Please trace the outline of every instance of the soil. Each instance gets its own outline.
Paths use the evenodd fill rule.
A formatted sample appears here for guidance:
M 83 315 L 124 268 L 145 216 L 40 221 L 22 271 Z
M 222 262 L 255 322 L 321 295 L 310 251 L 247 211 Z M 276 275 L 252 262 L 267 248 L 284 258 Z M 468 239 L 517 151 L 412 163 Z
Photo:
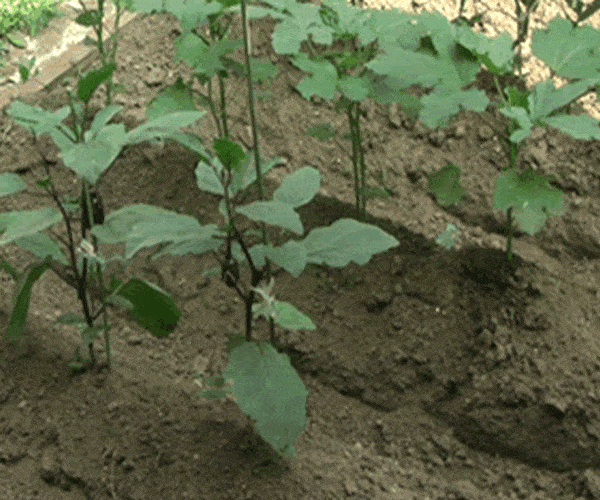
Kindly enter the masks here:
M 503 215 L 492 208 L 494 178 L 507 164 L 499 136 L 506 122 L 491 106 L 483 115 L 461 112 L 449 127 L 433 131 L 409 124 L 400 109 L 367 102 L 362 122 L 367 163 L 372 172 L 381 170 L 393 197 L 368 203 L 369 221 L 398 238 L 399 246 L 376 256 L 367 265 L 341 268 L 309 266 L 297 281 L 282 273 L 276 280 L 275 293 L 309 315 L 318 329 L 299 332 L 276 331 L 277 343 L 288 354 L 310 392 L 307 401 L 308 428 L 296 439 L 296 459 L 283 463 L 254 432 L 234 402 L 201 400 L 191 375 L 201 369 L 214 373 L 224 368 L 227 336 L 243 332 L 242 304 L 220 279 L 202 277 L 202 270 L 216 266 L 213 259 L 191 255 L 146 261 L 142 252 L 125 274 L 153 281 L 176 297 L 183 316 L 170 338 L 155 338 L 121 315 L 111 316 L 112 367 L 71 374 L 66 365 L 81 342 L 73 328 L 53 322 L 61 314 L 78 309 L 75 291 L 53 273 L 47 273 L 35 284 L 24 339 L 15 344 L 2 340 L 0 355 L 0 499 L 255 499 L 548 500 L 600 498 L 600 425 L 599 258 L 598 147 L 593 141 L 577 141 L 552 129 L 529 139 L 519 161 L 553 176 L 565 195 L 566 215 L 550 220 L 538 236 L 517 234 L 513 267 L 501 273 L 505 245 Z M 300 210 L 306 231 L 355 214 L 349 161 L 334 143 L 322 143 L 304 134 L 304 130 L 323 121 L 347 132 L 347 122 L 326 102 L 307 102 L 289 86 L 299 83 L 302 74 L 273 53 L 270 43 L 273 20 L 252 21 L 254 55 L 276 61 L 281 73 L 272 83 L 256 87 L 273 98 L 256 103 L 263 157 L 284 157 L 287 163 L 268 175 L 268 193 L 288 173 L 308 164 L 320 170 L 324 183 L 316 199 Z M 129 204 L 148 203 L 197 217 L 201 223 L 216 223 L 218 200 L 197 190 L 194 174 L 197 158 L 180 145 L 168 143 L 137 145 L 126 150 L 102 178 L 99 188 L 107 213 Z M 164 88 L 191 77 L 190 69 L 175 59 L 174 42 L 181 33 L 175 16 L 165 13 L 137 18 L 128 25 L 117 56 L 116 82 L 128 89 L 113 100 L 123 108 L 116 120 L 129 129 L 142 123 L 146 106 Z M 31 189 L 27 193 L 0 199 L 3 212 L 47 207 L 48 201 L 35 184 L 48 166 L 61 195 L 80 193 L 76 177 L 62 165 L 57 149 L 46 136 L 37 140 L 5 115 L 0 117 L 0 172 L 18 172 Z M 461 166 L 468 199 L 446 211 L 438 207 L 427 191 L 427 176 L 449 161 Z M 226 89 L 233 137 L 250 146 L 244 82 L 232 78 Z M 60 81 L 21 100 L 52 111 L 67 104 L 66 86 Z M 7 274 L 0 271 L 0 326 L 5 330 L 14 285 Z M 12 245 L 0 248 L 0 257 L 23 270 L 33 259 Z M 454 249 L 448 251 L 434 242 L 450 222 L 462 230 Z M 198 126 L 188 127 L 210 144 L 218 132 L 209 116 Z M 93 100 L 92 111 L 100 110 L 106 96 L 102 89 Z M 268 338 L 266 326 L 257 324 L 256 338 Z M 100 341 L 95 349 L 99 360 L 105 356 Z M 241 36 L 239 17 L 231 35 Z

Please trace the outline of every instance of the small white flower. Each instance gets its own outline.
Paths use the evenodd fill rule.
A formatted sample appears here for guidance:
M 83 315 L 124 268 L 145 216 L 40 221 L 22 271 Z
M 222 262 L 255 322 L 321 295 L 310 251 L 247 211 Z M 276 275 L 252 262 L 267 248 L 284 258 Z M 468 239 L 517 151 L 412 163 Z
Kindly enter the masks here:
M 96 256 L 92 243 L 85 239 L 81 241 L 81 243 L 77 249 L 77 253 L 83 253 L 88 255 L 91 257 L 96 257 Z
M 255 287 L 251 289 L 261 295 L 264 302 L 260 307 L 260 309 L 266 310 L 268 316 L 275 318 L 275 313 L 273 307 L 275 301 L 275 297 L 271 295 L 275 284 L 274 276 L 273 278 L 272 275 L 269 284 L 265 288 Z

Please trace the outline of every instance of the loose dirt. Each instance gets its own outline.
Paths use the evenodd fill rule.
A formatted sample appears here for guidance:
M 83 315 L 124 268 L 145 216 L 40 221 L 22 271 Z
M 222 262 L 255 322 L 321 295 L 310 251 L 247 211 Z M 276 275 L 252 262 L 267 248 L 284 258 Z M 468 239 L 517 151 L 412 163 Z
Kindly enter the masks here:
M 113 368 L 70 376 L 65 366 L 80 342 L 73 328 L 54 324 L 55 317 L 78 308 L 75 291 L 50 272 L 34 288 L 25 339 L 16 345 L 3 342 L 0 354 L 0 498 L 17 499 L 330 499 L 473 500 L 492 499 L 563 500 L 600 498 L 599 326 L 598 147 L 593 141 L 577 141 L 551 130 L 530 139 L 519 161 L 553 175 L 565 194 L 566 216 L 551 220 L 539 236 L 517 235 L 515 264 L 509 276 L 498 271 L 505 246 L 503 215 L 493 210 L 492 193 L 497 172 L 507 166 L 499 136 L 506 123 L 498 113 L 461 113 L 448 128 L 432 131 L 410 126 L 399 108 L 367 103 L 362 123 L 369 171 L 383 171 L 386 186 L 396 195 L 369 204 L 370 220 L 398 238 L 400 246 L 373 258 L 367 265 L 336 269 L 311 265 L 296 281 L 282 274 L 277 279 L 275 293 L 309 315 L 318 328 L 311 332 L 277 331 L 277 343 L 288 353 L 308 389 L 308 426 L 296 441 L 297 457 L 286 466 L 248 426 L 246 418 L 233 402 L 200 400 L 191 375 L 201 367 L 214 372 L 224 367 L 226 336 L 242 332 L 242 304 L 218 278 L 202 278 L 202 271 L 216 265 L 210 259 L 190 256 L 146 262 L 141 253 L 126 275 L 148 278 L 174 295 L 182 311 L 181 323 L 168 339 L 157 339 L 120 316 L 112 317 Z M 320 170 L 324 183 L 317 198 L 300 211 L 306 231 L 354 214 L 350 163 L 336 144 L 319 142 L 303 133 L 309 127 L 325 121 L 346 132 L 347 124 L 328 102 L 306 102 L 292 88 L 302 75 L 274 54 L 269 43 L 273 20 L 252 21 L 254 55 L 277 61 L 281 73 L 272 84 L 257 88 L 273 97 L 256 104 L 263 157 L 284 157 L 288 163 L 269 174 L 269 193 L 284 175 L 308 164 Z M 196 157 L 179 145 L 132 146 L 117 160 L 98 185 L 108 212 L 132 203 L 150 203 L 196 217 L 203 223 L 216 222 L 218 200 L 197 190 L 194 174 Z M 137 19 L 128 25 L 117 56 L 116 82 L 128 89 L 113 100 L 123 108 L 118 119 L 129 129 L 143 122 L 146 105 L 164 88 L 191 77 L 190 69 L 175 60 L 174 43 L 180 33 L 175 16 L 158 14 Z M 19 172 L 32 192 L 0 199 L 2 211 L 34 209 L 49 204 L 35 184 L 48 164 L 61 194 L 80 192 L 75 176 L 63 167 L 56 148 L 46 137 L 37 140 L 4 115 L 0 119 L 0 172 Z M 447 212 L 439 208 L 427 193 L 427 176 L 449 161 L 461 166 L 468 198 Z M 234 138 L 251 145 L 244 82 L 231 80 L 226 91 Z M 22 100 L 52 111 L 68 104 L 64 84 L 59 83 Z M 462 229 L 455 249 L 448 251 L 433 242 L 450 222 Z M 14 283 L 2 272 L 0 325 L 4 331 Z M 0 257 L 23 269 L 32 258 L 12 245 L 0 249 Z M 193 129 L 210 145 L 218 132 L 209 117 Z M 93 99 L 93 112 L 104 104 L 104 90 Z M 262 323 L 257 329 L 259 339 L 269 336 Z M 241 36 L 239 18 L 232 35 Z

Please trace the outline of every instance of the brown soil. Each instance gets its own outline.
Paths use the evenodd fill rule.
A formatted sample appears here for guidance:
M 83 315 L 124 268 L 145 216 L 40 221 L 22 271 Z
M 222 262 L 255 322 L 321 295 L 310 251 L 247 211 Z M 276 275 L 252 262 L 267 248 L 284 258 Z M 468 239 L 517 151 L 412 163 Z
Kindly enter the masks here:
M 179 326 L 168 339 L 157 339 L 120 316 L 112 317 L 113 370 L 93 370 L 71 377 L 65 365 L 81 343 L 72 327 L 55 325 L 55 317 L 78 308 L 75 291 L 53 274 L 47 272 L 35 287 L 28 318 L 27 337 L 16 345 L 3 342 L 0 357 L 0 498 L 17 499 L 341 499 L 345 498 L 421 500 L 525 499 L 532 500 L 600 498 L 600 412 L 598 272 L 598 148 L 592 141 L 575 141 L 553 130 L 529 140 L 521 161 L 555 176 L 565 194 L 566 216 L 551 220 L 539 236 L 518 235 L 514 272 L 509 279 L 498 271 L 505 246 L 502 215 L 492 208 L 493 183 L 499 170 L 507 166 L 497 135 L 506 125 L 499 113 L 461 113 L 449 128 L 433 131 L 409 126 L 399 110 L 367 103 L 363 126 L 367 163 L 372 172 L 382 170 L 393 197 L 368 204 L 371 220 L 396 237 L 401 245 L 363 265 L 338 269 L 310 265 L 297 281 L 283 274 L 277 278 L 276 293 L 309 315 L 318 328 L 313 332 L 276 332 L 309 391 L 307 406 L 309 425 L 296 441 L 297 457 L 286 466 L 249 429 L 246 418 L 233 402 L 200 400 L 191 374 L 205 366 L 212 371 L 223 369 L 227 335 L 242 332 L 242 304 L 220 280 L 200 276 L 215 261 L 191 256 L 147 261 L 137 257 L 127 275 L 148 278 L 174 295 L 183 313 Z M 285 157 L 288 165 L 269 174 L 270 191 L 284 175 L 308 164 L 320 170 L 324 184 L 316 200 L 300 210 L 306 231 L 354 214 L 349 161 L 335 144 L 319 142 L 303 134 L 306 128 L 325 121 L 346 132 L 347 124 L 329 103 L 308 103 L 290 88 L 302 75 L 274 55 L 269 42 L 273 21 L 252 21 L 255 55 L 277 61 L 281 73 L 272 84 L 258 87 L 274 98 L 257 103 L 263 157 Z M 133 203 L 149 203 L 197 217 L 202 223 L 216 222 L 218 200 L 195 187 L 195 156 L 177 144 L 131 146 L 103 177 L 100 188 L 107 212 Z M 161 13 L 131 22 L 118 51 L 116 81 L 129 91 L 116 96 L 127 129 L 143 122 L 145 106 L 165 87 L 192 76 L 188 67 L 174 60 L 174 43 L 180 33 L 175 16 Z M 0 199 L 2 212 L 39 208 L 49 202 L 34 185 L 48 163 L 62 194 L 79 192 L 75 177 L 63 167 L 53 143 L 45 137 L 34 143 L 33 136 L 5 116 L 0 117 L 0 172 L 19 172 L 32 193 Z M 427 193 L 427 176 L 448 162 L 461 166 L 468 198 L 447 212 L 439 208 Z M 226 92 L 234 137 L 250 146 L 244 82 L 232 79 Z M 50 110 L 67 105 L 65 87 L 59 83 L 23 101 Z M 462 230 L 455 250 L 447 251 L 433 241 L 452 222 Z M 0 325 L 5 328 L 14 283 L 2 272 Z M 0 249 L 0 257 L 23 269 L 32 258 L 12 245 Z M 210 145 L 217 131 L 209 117 L 195 130 Z M 99 92 L 92 109 L 103 106 L 104 92 Z M 266 338 L 265 325 L 258 325 L 257 336 Z M 238 22 L 232 35 L 241 36 Z

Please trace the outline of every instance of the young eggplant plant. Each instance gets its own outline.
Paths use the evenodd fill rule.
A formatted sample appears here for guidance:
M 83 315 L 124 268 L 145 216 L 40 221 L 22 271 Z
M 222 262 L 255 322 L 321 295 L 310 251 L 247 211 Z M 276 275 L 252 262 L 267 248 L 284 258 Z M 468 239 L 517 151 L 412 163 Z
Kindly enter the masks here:
M 92 227 L 91 232 L 103 243 L 126 243 L 125 258 L 130 259 L 142 248 L 160 246 L 153 259 L 163 255 L 212 254 L 220 265 L 216 273 L 243 299 L 245 308 L 245 334 L 231 338 L 227 345 L 229 364 L 221 374 L 206 378 L 204 382 L 212 388 L 201 394 L 206 397 L 219 398 L 232 393 L 237 404 L 251 419 L 258 433 L 283 457 L 292 458 L 295 452 L 293 444 L 297 436 L 306 426 L 305 402 L 307 393 L 301 379 L 292 367 L 288 356 L 278 352 L 274 330 L 275 324 L 286 330 L 315 329 L 313 322 L 290 303 L 277 299 L 274 293 L 275 279 L 271 270 L 274 265 L 296 277 L 311 263 L 340 267 L 351 263 L 366 264 L 373 255 L 398 245 L 398 241 L 377 227 L 350 219 L 341 219 L 324 228 L 318 228 L 305 235 L 302 223 L 296 209 L 310 202 L 320 188 L 320 174 L 313 167 L 304 167 L 286 177 L 268 201 L 262 189 L 263 177 L 280 159 L 265 161 L 260 158 L 254 103 L 252 68 L 247 32 L 244 31 L 244 71 L 248 87 L 250 121 L 253 131 L 254 149 L 246 154 L 239 144 L 226 137 L 214 140 L 215 154 L 208 152 L 197 137 L 190 133 L 173 134 L 173 138 L 196 152 L 201 157 L 195 171 L 198 189 L 222 197 L 218 212 L 225 218 L 222 225 L 201 225 L 194 218 L 148 205 L 136 205 L 125 207 L 106 216 L 103 224 Z M 158 98 L 147 110 L 151 116 L 156 109 L 178 111 L 193 108 L 194 103 L 183 94 L 171 93 L 170 99 Z M 265 225 L 275 226 L 302 239 L 290 239 L 279 247 L 268 242 Z M 253 336 L 255 321 L 261 316 L 267 319 L 270 332 L 270 341 L 255 340 Z M 252 228 L 244 230 L 239 221 L 240 215 L 258 225 L 258 241 Z M 252 185 L 257 185 L 258 201 L 242 203 Z M 242 26 L 246 30 L 246 5 L 241 2 Z M 249 270 L 249 283 L 243 280 L 246 266 Z
M 306 100 L 314 96 L 332 100 L 338 91 L 342 94 L 335 109 L 345 109 L 350 129 L 356 207 L 361 221 L 366 217 L 366 198 L 390 196 L 391 192 L 379 176 L 379 186 L 368 186 L 366 180 L 365 153 L 362 143 L 360 122 L 362 101 L 368 98 L 380 103 L 399 102 L 412 121 L 420 118 L 430 127 L 444 124 L 462 108 L 483 112 L 488 101 L 483 93 L 475 89 L 463 91 L 464 87 L 472 82 L 478 70 L 475 58 L 457 50 L 458 35 L 468 30 L 470 43 L 489 44 L 489 39 L 466 26 L 457 27 L 439 13 L 424 13 L 415 15 L 393 11 L 366 11 L 351 6 L 344 0 L 323 0 L 321 7 L 313 5 L 273 2 L 272 7 L 286 13 L 272 35 L 274 51 L 289 57 L 294 65 L 309 74 L 295 87 Z M 308 133 L 321 139 L 333 137 L 337 132 L 326 124 L 309 129 Z M 407 90 L 416 85 L 430 89 L 430 93 L 421 99 L 410 94 Z M 309 55 L 300 52 L 301 42 L 306 42 Z M 323 52 L 315 46 L 334 44 L 335 48 L 326 48 Z
M 498 105 L 500 113 L 510 119 L 504 138 L 507 148 L 508 168 L 498 175 L 494 195 L 494 206 L 507 214 L 507 260 L 511 261 L 513 253 L 512 246 L 515 228 L 534 235 L 541 230 L 550 215 L 563 215 L 562 201 L 563 193 L 550 185 L 552 178 L 531 168 L 520 172 L 516 162 L 521 142 L 530 135 L 533 129 L 546 126 L 556 128 L 576 139 L 599 139 L 600 135 L 596 120 L 589 116 L 573 116 L 562 112 L 573 102 L 596 87 L 600 79 L 594 69 L 600 62 L 600 56 L 590 49 L 600 43 L 600 32 L 588 26 L 576 28 L 566 19 L 554 18 L 545 30 L 535 30 L 532 35 L 532 52 L 546 63 L 558 75 L 573 81 L 557 89 L 550 79 L 538 83 L 533 91 L 523 91 L 515 86 L 502 86 L 495 80 L 502 102 Z M 514 62 L 509 34 L 504 34 L 497 42 L 494 52 L 485 52 L 474 46 L 468 46 L 489 71 L 495 75 L 511 73 Z M 432 190 L 438 199 L 447 187 L 433 184 Z
M 7 336 L 12 342 L 21 337 L 25 324 L 32 288 L 46 270 L 51 269 L 68 284 L 76 289 L 83 315 L 69 313 L 60 317 L 56 322 L 76 325 L 89 351 L 90 361 L 72 365 L 72 369 L 81 370 L 95 363 L 93 345 L 98 336 L 104 333 L 107 363 L 110 369 L 110 346 L 107 307 L 115 307 L 128 310 L 130 318 L 156 336 L 168 336 L 177 324 L 180 314 L 171 297 L 154 285 L 138 278 L 124 282 L 114 278 L 107 289 L 104 284 L 103 271 L 110 260 L 120 260 L 128 264 L 129 260 L 118 256 L 106 258 L 100 254 L 94 230 L 102 225 L 106 217 L 97 186 L 100 177 L 115 161 L 123 149 L 133 144 L 173 136 L 180 127 L 186 126 L 203 117 L 204 112 L 196 111 L 164 114 L 126 133 L 123 124 L 106 124 L 119 110 L 118 106 L 107 106 L 96 114 L 88 131 L 83 132 L 83 107 L 70 91 L 68 105 L 52 113 L 17 101 L 8 107 L 8 114 L 20 125 L 30 130 L 36 138 L 47 133 L 58 146 L 64 164 L 82 179 L 81 199 L 77 200 L 62 200 L 52 178 L 50 169 L 46 168 L 46 177 L 38 182 L 36 186 L 45 190 L 57 206 L 33 210 L 8 212 L 0 215 L 0 245 L 15 244 L 40 259 L 20 273 L 6 262 L 1 262 L 16 281 Z M 76 98 L 87 105 L 93 93 L 110 75 L 114 69 L 113 65 L 89 72 L 78 81 Z M 0 196 L 6 196 L 26 190 L 26 185 L 16 173 L 0 174 Z M 78 209 L 81 214 L 81 242 L 76 244 L 72 222 Z M 62 220 L 66 227 L 66 239 L 50 229 Z M 71 113 L 74 117 L 75 124 L 72 130 L 60 124 Z M 48 231 L 54 236 L 54 240 L 44 231 Z M 96 322 L 102 314 L 102 323 Z
M 320 175 L 313 167 L 305 167 L 287 176 L 269 200 L 260 200 L 241 205 L 237 202 L 255 182 L 257 175 L 263 175 L 280 160 L 262 163 L 259 171 L 253 169 L 253 152 L 245 154 L 240 145 L 228 139 L 216 139 L 214 155 L 196 145 L 195 151 L 202 157 L 195 170 L 198 189 L 223 197 L 218 210 L 226 221 L 221 225 L 200 225 L 194 218 L 146 205 L 132 205 L 108 215 L 103 225 L 91 229 L 101 242 L 126 243 L 131 252 L 127 257 L 145 247 L 162 246 L 152 259 L 166 255 L 213 254 L 220 267 L 207 273 L 216 274 L 243 299 L 245 308 L 245 335 L 235 336 L 227 344 L 229 364 L 220 375 L 205 378 L 203 383 L 212 387 L 200 395 L 218 399 L 232 393 L 237 404 L 254 422 L 256 430 L 281 456 L 291 458 L 294 454 L 293 442 L 306 425 L 305 407 L 306 391 L 300 378 L 291 366 L 288 356 L 276 350 L 274 324 L 286 330 L 315 329 L 313 322 L 288 302 L 277 300 L 273 293 L 275 277 L 270 270 L 273 264 L 296 277 L 311 263 L 340 267 L 352 262 L 366 264 L 374 254 L 385 251 L 398 244 L 397 240 L 377 227 L 349 219 L 338 220 L 328 227 L 315 229 L 302 239 L 292 239 L 279 246 L 260 242 L 253 244 L 254 229 L 243 230 L 238 221 L 240 215 L 253 222 L 277 227 L 301 237 L 305 232 L 296 209 L 312 200 L 320 186 Z M 260 315 L 269 321 L 270 341 L 255 340 L 252 335 L 255 322 Z M 243 283 L 245 265 L 249 270 L 249 284 Z M 112 228 L 122 228 L 119 233 Z

